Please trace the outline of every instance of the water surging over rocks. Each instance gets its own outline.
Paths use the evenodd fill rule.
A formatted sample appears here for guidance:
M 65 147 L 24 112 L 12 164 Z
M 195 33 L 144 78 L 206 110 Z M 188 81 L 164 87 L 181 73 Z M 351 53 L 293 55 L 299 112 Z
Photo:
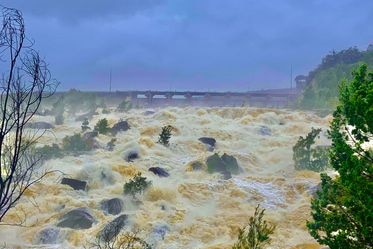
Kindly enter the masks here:
M 311 191 L 318 183 L 318 174 L 307 171 L 295 171 L 292 160 L 292 147 L 300 135 L 304 135 L 313 127 L 327 128 L 330 117 L 321 118 L 313 114 L 283 110 L 243 108 L 166 108 L 154 110 L 153 115 L 145 115 L 143 110 L 132 110 L 124 114 L 113 113 L 94 116 L 90 123 L 95 124 L 100 118 L 107 118 L 112 126 L 121 120 L 127 120 L 126 129 L 116 132 L 116 144 L 112 151 L 104 148 L 114 134 L 98 135 L 95 139 L 102 146 L 95 150 L 76 157 L 72 156 L 47 161 L 43 167 L 64 172 L 66 178 L 88 183 L 83 187 L 75 188 L 61 183 L 61 174 L 55 173 L 32 187 L 18 205 L 7 215 L 6 222 L 17 222 L 20 216 L 26 215 L 28 228 L 4 226 L 0 228 L 0 242 L 23 248 L 83 248 L 86 242 L 91 241 L 116 219 L 125 217 L 125 221 L 119 220 L 124 230 L 138 229 L 142 237 L 156 248 L 164 249 L 195 248 L 230 248 L 236 237 L 239 228 L 245 225 L 257 204 L 267 209 L 268 219 L 276 224 L 277 228 L 271 248 L 291 248 L 302 244 L 315 243 L 305 229 L 305 221 L 309 218 Z M 123 194 L 123 184 L 139 172 L 153 183 L 150 188 L 136 201 Z M 237 162 L 239 170 L 228 177 L 218 172 L 209 172 L 206 160 L 215 153 L 220 156 L 229 155 L 230 161 Z M 80 122 L 70 117 L 64 125 L 53 127 L 53 134 L 47 133 L 40 142 L 44 144 L 60 143 L 63 137 L 80 131 Z M 169 148 L 157 143 L 159 132 L 164 125 L 174 126 Z M 61 226 L 71 214 L 81 215 L 72 219 L 84 219 L 86 226 L 77 228 L 70 222 L 70 226 Z M 46 117 L 37 116 L 34 122 L 49 121 Z M 206 137 L 214 144 L 206 146 Z M 114 206 L 109 208 L 108 200 L 112 200 Z M 326 142 L 326 138 L 322 137 L 321 141 Z

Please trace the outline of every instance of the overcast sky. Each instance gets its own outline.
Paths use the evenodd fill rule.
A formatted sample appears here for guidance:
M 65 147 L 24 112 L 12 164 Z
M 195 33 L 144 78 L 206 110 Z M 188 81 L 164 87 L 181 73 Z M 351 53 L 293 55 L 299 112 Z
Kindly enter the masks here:
M 244 91 L 258 89 L 281 88 L 290 86 L 290 69 L 293 64 L 293 75 L 305 74 L 319 64 L 322 57 L 331 50 L 339 50 L 354 46 L 364 49 L 373 41 L 373 0 L 161 0 L 7 0 L 3 0 L 0 4 L 20 9 L 24 15 L 28 36 L 35 40 L 37 50 L 45 57 L 55 78 L 61 82 L 60 90 L 75 88 L 86 90 L 108 90 L 110 68 L 112 72 L 113 90 L 193 90 Z

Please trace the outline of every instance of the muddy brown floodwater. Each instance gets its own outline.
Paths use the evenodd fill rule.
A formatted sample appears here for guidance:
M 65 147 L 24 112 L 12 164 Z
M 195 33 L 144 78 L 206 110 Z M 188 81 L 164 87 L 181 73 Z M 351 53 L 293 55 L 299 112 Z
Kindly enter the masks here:
M 295 171 L 292 159 L 292 147 L 299 136 L 307 134 L 312 127 L 319 127 L 326 131 L 331 117 L 321 118 L 311 113 L 274 109 L 242 108 L 162 108 L 144 114 L 145 110 L 132 110 L 128 113 L 114 113 L 97 115 L 90 121 L 91 127 L 101 118 L 107 118 L 112 126 L 121 119 L 128 120 L 131 127 L 128 131 L 118 133 L 115 149 L 109 152 L 105 147 L 111 136 L 99 135 L 97 141 L 103 147 L 77 157 L 67 156 L 61 159 L 48 160 L 43 167 L 48 169 L 61 171 L 69 177 L 87 181 L 88 187 L 86 191 L 77 191 L 60 183 L 62 176 L 59 172 L 49 176 L 40 183 L 33 186 L 15 208 L 6 216 L 6 222 L 16 222 L 25 215 L 27 227 L 0 226 L 0 242 L 6 242 L 9 248 L 82 248 L 87 241 L 91 241 L 104 226 L 116 217 L 104 214 L 99 205 L 102 200 L 118 197 L 124 201 L 123 214 L 129 215 L 129 222 L 124 229 L 139 229 L 142 237 L 154 244 L 154 248 L 165 249 L 230 248 L 236 239 L 238 230 L 247 223 L 257 204 L 266 209 L 266 218 L 278 226 L 269 249 L 291 248 L 316 249 L 320 248 L 308 233 L 305 224 L 310 217 L 310 201 L 312 192 L 319 181 L 319 174 L 308 171 Z M 96 221 L 91 228 L 80 230 L 60 228 L 57 243 L 50 245 L 37 244 L 42 229 L 55 227 L 62 215 L 73 209 L 82 207 L 87 208 Z M 242 172 L 225 181 L 220 174 L 210 174 L 203 168 L 206 158 L 216 152 L 220 154 L 226 153 L 236 157 Z M 152 187 L 140 197 L 140 204 L 136 204 L 123 194 L 123 184 L 139 172 L 152 181 Z M 51 132 L 47 132 L 41 140 L 41 144 L 61 143 L 63 137 L 81 131 L 81 122 L 75 122 L 73 118 L 66 118 L 65 124 L 57 127 Z M 175 129 L 168 148 L 157 143 L 159 133 L 163 125 L 172 125 Z M 209 149 L 197 139 L 201 137 L 214 137 L 217 142 L 213 153 Z M 151 167 L 161 167 L 169 173 L 168 177 L 158 177 L 147 169 Z M 140 157 L 132 162 L 124 161 L 124 155 L 130 151 L 136 151 Z M 191 163 L 197 161 L 202 162 L 202 170 L 193 170 Z M 53 122 L 53 117 L 44 117 L 38 116 L 33 120 Z M 322 145 L 329 144 L 324 132 L 318 143 Z M 162 228 L 163 236 L 156 236 L 157 228 Z

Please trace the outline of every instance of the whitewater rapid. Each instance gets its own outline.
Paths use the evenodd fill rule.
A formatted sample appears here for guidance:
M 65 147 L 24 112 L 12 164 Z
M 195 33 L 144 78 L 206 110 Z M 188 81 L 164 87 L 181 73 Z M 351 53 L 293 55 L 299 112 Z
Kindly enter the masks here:
M 117 197 L 124 199 L 124 213 L 129 215 L 130 223 L 125 229 L 137 228 L 144 239 L 151 239 L 154 227 L 166 226 L 168 230 L 163 240 L 159 239 L 154 247 L 161 249 L 193 249 L 200 248 L 219 249 L 230 248 L 236 239 L 239 228 L 245 225 L 259 203 L 266 211 L 266 218 L 277 226 L 270 248 L 319 248 L 308 233 L 305 225 L 310 216 L 310 205 L 311 193 L 319 181 L 319 174 L 308 171 L 295 171 L 292 159 L 292 147 L 300 135 L 305 136 L 313 127 L 324 129 L 318 143 L 324 145 L 329 143 L 325 133 L 330 121 L 330 116 L 322 118 L 310 113 L 286 110 L 250 108 L 173 108 L 154 109 L 154 114 L 144 115 L 145 109 L 135 109 L 125 113 L 102 114 L 94 116 L 90 123 L 91 128 L 100 118 L 107 118 L 111 126 L 121 119 L 129 121 L 131 128 L 116 135 L 116 145 L 113 151 L 109 151 L 104 148 L 95 150 L 76 157 L 72 156 L 47 161 L 43 166 L 47 169 L 60 171 L 48 176 L 29 190 L 14 209 L 6 217 L 5 222 L 17 222 L 21 217 L 26 217 L 26 227 L 0 226 L 0 243 L 6 242 L 9 248 L 83 248 L 86 242 L 92 240 L 97 234 L 114 217 L 103 214 L 99 204 L 102 200 Z M 60 229 L 64 240 L 55 245 L 35 245 L 37 235 L 43 228 L 55 226 L 62 215 L 70 210 L 81 207 L 88 208 L 97 221 L 90 229 L 84 230 Z M 195 161 L 205 162 L 206 158 L 216 152 L 220 154 L 226 153 L 237 158 L 242 172 L 225 181 L 220 174 L 210 174 L 205 170 L 193 171 L 190 164 Z M 152 181 L 152 187 L 140 198 L 141 204 L 136 204 L 123 194 L 123 184 L 134 176 L 138 171 Z M 57 126 L 40 140 L 41 144 L 61 143 L 64 136 L 81 132 L 81 122 L 76 122 L 72 118 L 66 118 L 64 125 Z M 69 187 L 60 183 L 62 176 L 88 181 L 88 191 L 76 191 Z M 161 126 L 172 125 L 175 129 L 168 148 L 157 143 Z M 197 139 L 201 137 L 214 137 L 217 142 L 215 151 L 211 152 Z M 170 173 L 169 177 L 161 178 L 148 171 L 148 167 L 160 166 Z M 128 150 L 136 150 L 141 157 L 131 162 L 126 162 L 123 157 Z M 96 140 L 104 146 L 112 137 L 100 134 Z M 34 121 L 45 121 L 53 123 L 53 117 L 36 116 Z M 102 180 L 102 174 L 106 175 L 109 180 Z

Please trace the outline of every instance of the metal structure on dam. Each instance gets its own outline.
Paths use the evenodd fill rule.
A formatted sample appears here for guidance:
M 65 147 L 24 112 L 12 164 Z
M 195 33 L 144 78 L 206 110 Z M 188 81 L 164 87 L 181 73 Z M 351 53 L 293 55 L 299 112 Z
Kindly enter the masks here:
M 297 99 L 299 92 L 297 89 L 271 89 L 273 90 L 268 90 L 244 92 L 209 92 L 187 91 L 127 91 L 105 92 L 95 92 L 99 96 L 109 98 L 115 101 L 119 101 L 127 98 L 127 99 L 131 101 L 133 106 L 246 106 L 271 107 L 286 107 L 292 104 Z

